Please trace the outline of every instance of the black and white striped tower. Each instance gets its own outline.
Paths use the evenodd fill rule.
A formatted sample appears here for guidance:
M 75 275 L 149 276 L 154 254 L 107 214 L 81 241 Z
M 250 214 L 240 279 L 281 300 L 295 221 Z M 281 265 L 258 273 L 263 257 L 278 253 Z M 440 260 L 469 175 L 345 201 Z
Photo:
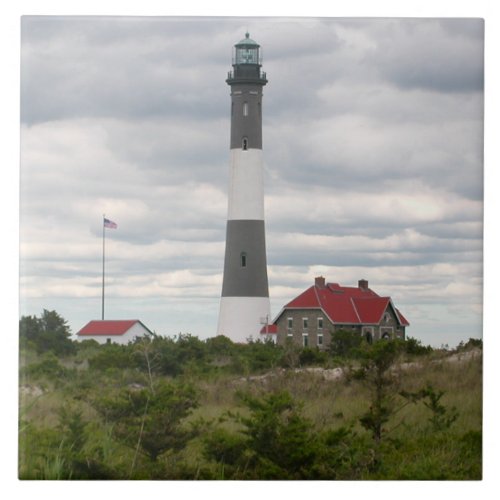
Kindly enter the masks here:
M 250 338 L 257 339 L 264 322 L 268 321 L 270 310 L 266 254 L 264 210 L 264 191 L 262 145 L 262 90 L 267 81 L 265 73 L 261 71 L 260 47 L 246 32 L 246 37 L 234 46 L 232 68 L 226 81 L 231 88 L 230 176 L 228 199 L 228 213 L 223 282 L 217 333 L 226 336 L 237 342 L 243 342 Z

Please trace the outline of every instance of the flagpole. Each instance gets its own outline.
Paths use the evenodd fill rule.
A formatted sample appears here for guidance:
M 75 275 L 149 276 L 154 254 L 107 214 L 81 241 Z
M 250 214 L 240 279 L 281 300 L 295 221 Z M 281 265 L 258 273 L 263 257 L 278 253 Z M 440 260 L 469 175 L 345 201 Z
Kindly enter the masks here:
M 105 214 L 103 214 L 102 226 L 103 236 L 103 244 L 102 251 L 103 249 L 102 266 L 102 320 L 104 320 L 104 304 L 105 282 L 105 223 L 104 225 Z

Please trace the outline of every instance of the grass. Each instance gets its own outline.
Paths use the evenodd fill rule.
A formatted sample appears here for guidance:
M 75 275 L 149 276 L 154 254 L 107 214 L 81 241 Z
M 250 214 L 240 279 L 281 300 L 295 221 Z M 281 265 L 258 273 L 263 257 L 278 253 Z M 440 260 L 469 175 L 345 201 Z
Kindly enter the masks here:
M 387 423 L 380 450 L 383 459 L 378 470 L 365 470 L 360 477 L 365 479 L 481 479 L 482 381 L 482 358 L 465 359 L 458 362 L 436 361 L 434 355 L 419 359 L 418 365 L 399 372 L 399 388 L 408 391 L 417 391 L 430 384 L 438 391 L 445 391 L 441 401 L 446 408 L 457 408 L 458 417 L 451 427 L 441 432 L 431 432 L 430 411 L 421 403 L 407 405 Z M 120 477 L 127 479 L 134 452 L 113 440 L 110 426 L 100 421 L 89 401 L 98 394 L 132 384 L 148 385 L 146 376 L 133 370 L 101 372 L 87 370 L 84 356 L 77 359 L 79 377 L 55 381 L 43 376 L 22 376 L 21 384 L 45 389 L 41 396 L 21 395 L 20 400 L 20 477 L 39 479 L 56 479 L 70 476 L 71 467 L 61 445 L 61 436 L 56 433 L 60 408 L 69 404 L 82 411 L 89 437 L 83 451 L 86 457 L 93 457 L 110 467 Z M 230 432 L 238 432 L 239 424 L 227 416 L 228 412 L 245 412 L 238 397 L 238 391 L 247 391 L 255 395 L 286 391 L 303 404 L 303 413 L 317 430 L 352 426 L 364 447 L 374 447 L 369 434 L 359 423 L 359 418 L 370 406 L 370 393 L 363 381 L 346 379 L 334 381 L 326 380 L 319 374 L 306 371 L 274 370 L 262 377 L 242 377 L 226 374 L 208 377 L 189 377 L 199 393 L 199 406 L 187 420 L 193 422 L 202 418 L 214 427 L 221 426 Z M 224 468 L 219 464 L 209 464 L 202 458 L 203 440 L 202 436 L 191 441 L 186 449 L 176 457 L 167 455 L 159 461 L 163 475 L 167 469 L 183 478 L 202 477 L 209 469 L 215 478 L 224 478 Z M 139 477 L 148 463 L 140 456 L 135 477 Z M 30 355 L 29 362 L 37 362 L 37 356 Z M 395 397 L 403 404 L 403 398 Z

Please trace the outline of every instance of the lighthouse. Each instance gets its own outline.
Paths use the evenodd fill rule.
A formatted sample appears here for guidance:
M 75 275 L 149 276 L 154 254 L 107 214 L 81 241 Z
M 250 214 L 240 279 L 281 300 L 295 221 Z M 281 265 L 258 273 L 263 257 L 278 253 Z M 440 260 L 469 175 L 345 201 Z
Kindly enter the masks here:
M 223 280 L 217 334 L 226 336 L 236 342 L 244 342 L 250 338 L 257 339 L 260 331 L 269 320 L 270 306 L 267 271 L 264 208 L 264 186 L 262 140 L 262 106 L 263 88 L 267 82 L 266 75 L 261 69 L 260 46 L 246 33 L 245 38 L 235 45 L 233 51 L 232 69 L 229 73 L 226 82 L 231 88 L 230 165 L 229 174 L 228 212 Z

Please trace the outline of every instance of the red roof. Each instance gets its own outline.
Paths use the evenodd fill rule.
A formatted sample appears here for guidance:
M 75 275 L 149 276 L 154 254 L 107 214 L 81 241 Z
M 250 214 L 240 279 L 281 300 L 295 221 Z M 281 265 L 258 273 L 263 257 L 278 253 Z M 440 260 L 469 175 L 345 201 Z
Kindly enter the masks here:
M 408 321 L 402 314 L 399 310 L 400 309 L 395 308 L 396 312 L 400 319 L 402 325 L 407 326 L 409 326 L 409 322 Z
M 276 324 L 271 324 L 263 326 L 260 332 L 262 334 L 277 334 L 278 330 L 278 328 Z
M 97 336 L 101 335 L 106 336 L 118 336 L 123 335 L 133 326 L 137 323 L 140 323 L 147 331 L 148 329 L 138 320 L 92 320 L 76 334 L 80 336 Z
M 335 283 L 329 283 L 324 286 L 316 284 L 306 290 L 294 299 L 285 305 L 284 309 L 321 309 L 333 323 L 342 324 L 377 324 L 381 322 L 384 313 L 390 304 L 402 326 L 408 326 L 409 322 L 393 305 L 390 297 L 381 297 L 367 287 L 345 287 Z

